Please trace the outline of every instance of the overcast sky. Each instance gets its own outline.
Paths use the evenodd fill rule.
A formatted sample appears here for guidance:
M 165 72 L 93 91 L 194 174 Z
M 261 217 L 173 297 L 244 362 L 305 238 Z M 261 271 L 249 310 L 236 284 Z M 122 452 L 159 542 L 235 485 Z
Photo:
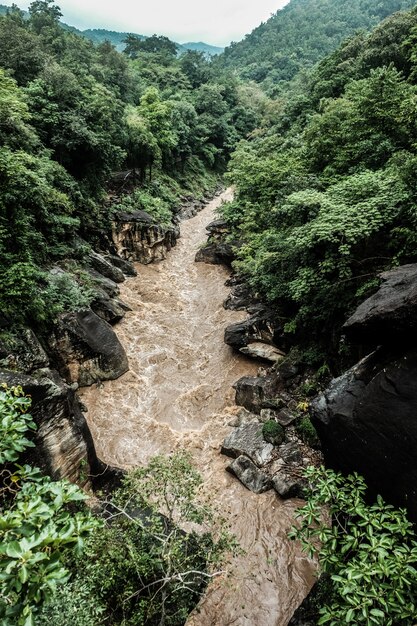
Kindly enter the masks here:
M 191 41 L 203 41 L 214 45 L 223 46 L 240 39 L 286 4 L 289 0 L 203 0 L 149 0 L 143 1 L 133 0 L 56 0 L 64 15 L 63 21 L 80 29 L 95 28 L 105 28 L 111 30 L 131 32 L 147 35 L 155 33 L 165 35 L 180 43 Z M 20 8 L 27 9 L 31 1 L 15 0 Z M 11 4 L 11 1 L 1 0 L 5 4 Z

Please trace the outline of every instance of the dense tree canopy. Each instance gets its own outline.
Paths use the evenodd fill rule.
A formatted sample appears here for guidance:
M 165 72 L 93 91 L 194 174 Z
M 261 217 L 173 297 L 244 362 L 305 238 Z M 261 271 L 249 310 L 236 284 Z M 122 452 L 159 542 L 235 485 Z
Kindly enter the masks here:
M 381 20 L 397 11 L 410 8 L 415 4 L 413 0 L 385 0 L 378 2 L 370 0 L 292 0 L 285 7 L 255 29 L 240 42 L 231 44 L 219 59 L 219 63 L 228 67 L 236 68 L 243 77 L 263 84 L 271 94 L 278 93 L 296 74 L 299 70 L 311 66 L 337 47 L 348 36 L 361 29 L 369 29 Z
M 218 71 L 214 74 L 210 63 L 200 52 L 191 51 L 179 59 L 176 44 L 165 37 L 155 35 L 146 39 L 129 35 L 124 55 L 106 41 L 96 45 L 61 25 L 61 10 L 50 0 L 33 0 L 26 15 L 15 6 L 0 18 L 0 203 L 0 262 L 5 276 L 0 289 L 0 305 L 4 314 L 18 310 L 18 318 L 44 319 L 48 307 L 37 298 L 22 304 L 24 289 L 39 291 L 47 265 L 70 254 L 77 234 L 92 240 L 100 228 L 108 228 L 110 222 L 109 203 L 103 202 L 111 173 L 126 167 L 135 168 L 138 183 L 146 187 L 156 176 L 171 177 L 177 196 L 171 199 L 172 208 L 181 194 L 201 189 L 221 171 L 238 140 L 254 128 L 258 120 L 255 106 L 241 106 L 241 84 Z
M 236 266 L 262 295 L 277 306 L 288 332 L 294 332 L 301 342 L 337 340 L 340 327 L 347 314 L 376 284 L 377 272 L 417 258 L 416 219 L 416 187 L 413 172 L 416 165 L 416 54 L 417 10 L 389 17 L 369 34 L 360 33 L 347 41 L 332 54 L 293 83 L 281 100 L 273 118 L 266 119 L 263 130 L 241 144 L 232 156 L 229 178 L 237 187 L 236 200 L 223 210 L 232 227 L 233 237 L 241 242 Z

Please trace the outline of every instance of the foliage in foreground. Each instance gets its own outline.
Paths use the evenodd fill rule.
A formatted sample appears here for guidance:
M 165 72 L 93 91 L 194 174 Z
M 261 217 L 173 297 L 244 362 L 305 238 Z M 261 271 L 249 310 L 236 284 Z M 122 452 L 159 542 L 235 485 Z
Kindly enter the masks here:
M 319 625 L 338 626 L 342 624 L 353 624 L 357 626 L 413 626 L 417 613 L 417 537 L 404 509 L 396 510 L 378 496 L 376 503 L 369 505 L 365 502 L 366 485 L 363 478 L 356 474 L 345 477 L 331 470 L 310 467 L 304 472 L 310 484 L 310 492 L 307 503 L 297 512 L 300 524 L 292 529 L 290 536 L 294 539 L 299 539 L 309 555 L 318 559 L 321 573 L 327 574 L 330 580 L 327 597 L 319 612 Z
M 233 538 L 225 531 L 222 521 L 206 506 L 199 504 L 197 496 L 202 480 L 185 453 L 180 453 L 167 457 L 158 456 L 152 459 L 147 467 L 135 469 L 126 476 L 120 490 L 112 495 L 111 501 L 104 503 L 109 522 L 88 539 L 82 559 L 71 563 L 74 577 L 70 586 L 63 587 L 43 609 L 40 624 L 47 626 L 53 617 L 55 626 L 65 626 L 63 612 L 83 603 L 85 616 L 77 615 L 76 625 L 85 626 L 105 622 L 117 626 L 164 625 L 179 626 L 183 624 L 211 578 L 222 573 L 222 566 L 225 556 L 234 546 Z M 215 539 L 210 533 L 215 526 Z M 86 595 L 91 599 L 84 605 Z M 101 614 L 100 620 L 94 612 Z
M 0 617 L 2 626 L 34 626 L 39 606 L 52 595 L 58 585 L 69 579 L 69 572 L 62 561 L 69 551 L 81 551 L 84 539 L 100 524 L 86 510 L 75 512 L 69 507 L 86 500 L 86 496 L 76 486 L 65 481 L 53 481 L 43 476 L 40 471 L 27 465 L 21 466 L 15 463 L 20 455 L 31 444 L 26 433 L 35 426 L 28 412 L 31 402 L 19 387 L 8 388 L 4 385 L 0 390 L 0 460 L 1 466 L 0 509 Z

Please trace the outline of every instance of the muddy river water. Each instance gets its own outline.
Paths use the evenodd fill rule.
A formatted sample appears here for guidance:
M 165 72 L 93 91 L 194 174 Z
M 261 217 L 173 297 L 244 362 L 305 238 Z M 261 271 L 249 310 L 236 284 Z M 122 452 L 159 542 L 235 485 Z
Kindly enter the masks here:
M 181 238 L 166 260 L 158 264 L 137 266 L 138 276 L 127 280 L 121 287 L 121 297 L 133 309 L 115 329 L 129 356 L 130 371 L 119 379 L 83 391 L 83 401 L 88 407 L 87 417 L 99 457 L 110 464 L 126 468 L 145 463 L 153 455 L 183 449 L 189 450 L 204 480 L 204 488 L 217 503 L 228 520 L 244 551 L 229 565 L 229 576 L 214 580 L 194 613 L 187 622 L 187 626 L 286 626 L 294 610 L 306 594 L 313 581 L 313 566 L 286 536 L 297 502 L 280 500 L 272 491 L 262 495 L 254 495 L 224 470 L 230 460 L 220 454 L 221 441 L 230 430 L 229 424 L 236 412 L 232 384 L 243 375 L 255 375 L 257 364 L 232 352 L 223 342 L 224 327 L 245 317 L 246 313 L 227 311 L 221 306 L 229 290 L 223 285 L 229 274 L 223 267 L 194 262 L 195 253 L 206 238 L 205 227 L 215 216 L 215 211 L 221 201 L 230 197 L 228 190 L 194 217 L 181 223 Z

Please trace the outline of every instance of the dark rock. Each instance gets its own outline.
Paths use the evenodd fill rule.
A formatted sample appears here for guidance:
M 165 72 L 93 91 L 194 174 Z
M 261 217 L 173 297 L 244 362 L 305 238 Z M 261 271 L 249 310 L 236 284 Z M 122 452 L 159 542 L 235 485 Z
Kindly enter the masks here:
M 256 467 L 252 461 L 245 456 L 239 456 L 227 467 L 227 471 L 235 475 L 242 483 L 246 487 L 255 493 L 259 494 L 271 489 L 271 481 L 269 477 Z
M 245 408 L 249 411 L 259 414 L 262 408 L 269 408 L 276 409 L 277 379 L 275 375 L 261 377 L 243 377 L 234 384 L 234 388 L 236 391 L 236 404 Z
M 265 441 L 262 432 L 262 425 L 258 422 L 250 422 L 234 429 L 225 439 L 221 448 L 221 452 L 227 456 L 236 457 L 243 455 L 249 457 L 257 466 L 261 467 L 272 460 L 273 445 Z
M 348 319 L 343 328 L 347 336 L 355 341 L 367 344 L 397 344 L 398 340 L 405 340 L 409 342 L 412 335 L 415 339 L 417 327 L 417 264 L 411 264 L 402 266 L 390 271 L 381 274 L 382 283 L 378 291 L 359 306 L 353 315 Z
M 229 325 L 225 330 L 224 339 L 225 343 L 237 350 L 247 347 L 249 344 L 257 342 L 268 344 L 275 347 L 276 343 L 281 338 L 281 329 L 277 327 L 275 317 L 273 312 L 262 307 L 260 311 L 245 320 Z
M 232 244 L 221 242 L 212 242 L 214 243 L 209 243 L 196 252 L 195 262 L 202 262 L 215 265 L 225 265 L 230 267 L 235 257 Z
M 302 464 L 303 455 L 298 443 L 296 442 L 290 442 L 280 446 L 278 451 L 279 455 L 283 460 L 287 464 Z
M 127 223 L 132 223 L 153 224 L 154 222 L 153 218 L 146 212 L 142 210 L 137 210 L 130 212 L 124 211 L 120 211 L 115 214 L 115 219 L 117 222 L 122 224 Z
M 115 283 L 119 283 L 124 282 L 125 278 L 123 271 L 115 266 L 107 260 L 101 255 L 93 251 L 89 253 L 88 259 L 91 266 L 96 271 L 103 276 L 109 279 Z
M 116 255 L 105 255 L 105 259 L 114 266 L 118 268 L 127 276 L 133 277 L 137 276 L 137 271 L 132 263 Z
M 92 310 L 101 318 L 110 324 L 113 325 L 120 321 L 125 316 L 126 312 L 132 309 L 122 301 L 118 299 L 111 299 L 105 293 L 95 298 L 91 305 Z
M 255 299 L 249 287 L 244 283 L 240 283 L 232 287 L 231 292 L 224 302 L 223 305 L 225 309 L 238 311 L 243 310 L 247 310 L 249 306 L 253 306 Z
M 31 413 L 38 427 L 35 436 L 36 447 L 28 449 L 25 461 L 41 468 L 55 479 L 65 478 L 87 488 L 91 482 L 91 477 L 101 475 L 105 472 L 106 466 L 97 458 L 92 437 L 79 405 L 78 399 L 73 389 L 62 381 L 56 372 L 48 369 L 38 370 L 34 376 L 30 376 L 2 370 L 0 372 L 0 382 L 5 383 L 9 386 L 15 386 L 20 385 L 32 399 Z
M 333 380 L 327 390 L 311 404 L 312 419 L 321 441 L 326 464 L 331 467 L 344 472 L 356 471 L 364 476 L 373 494 L 379 493 L 393 505 L 406 507 L 412 519 L 417 520 L 417 352 L 411 352 L 397 359 L 382 351 L 377 351 L 337 379 Z
M 111 326 L 99 317 L 91 309 L 86 309 L 73 313 L 63 314 L 56 324 L 48 340 L 49 352 L 64 379 L 68 382 L 77 382 L 82 386 L 87 386 L 100 381 L 118 378 L 128 370 L 128 362 L 126 354 Z
M 104 276 L 95 270 L 89 268 L 88 273 L 92 279 L 96 287 L 98 295 L 102 290 L 111 298 L 115 298 L 120 294 L 120 290 L 117 284 L 112 280 Z
M 299 367 L 288 359 L 282 363 L 279 367 L 279 374 L 280 378 L 286 382 L 290 381 L 294 379 L 298 376 L 299 372 Z
M 6 369 L 28 374 L 35 370 L 49 366 L 49 360 L 47 355 L 32 329 L 22 328 L 12 330 L 14 331 L 3 332 L 0 338 L 0 367 Z
M 314 585 L 309 593 L 297 610 L 288 624 L 288 626 L 317 626 L 320 618 L 319 611 L 320 607 L 327 603 L 332 591 L 332 584 L 329 579 L 329 575 L 323 574 L 318 581 Z
M 216 219 L 206 226 L 206 230 L 209 232 L 209 237 L 212 239 L 220 240 L 224 238 L 224 236 L 228 234 L 229 230 L 230 230 L 228 224 L 225 220 L 221 219 Z
M 306 481 L 293 475 L 284 469 L 282 469 L 273 476 L 272 483 L 275 490 L 283 499 L 296 498 L 303 498 L 307 484 Z
M 280 410 L 262 409 L 260 415 L 262 420 L 269 420 L 274 419 L 280 424 L 285 427 L 291 424 L 297 419 L 297 415 L 287 408 L 284 408 Z

